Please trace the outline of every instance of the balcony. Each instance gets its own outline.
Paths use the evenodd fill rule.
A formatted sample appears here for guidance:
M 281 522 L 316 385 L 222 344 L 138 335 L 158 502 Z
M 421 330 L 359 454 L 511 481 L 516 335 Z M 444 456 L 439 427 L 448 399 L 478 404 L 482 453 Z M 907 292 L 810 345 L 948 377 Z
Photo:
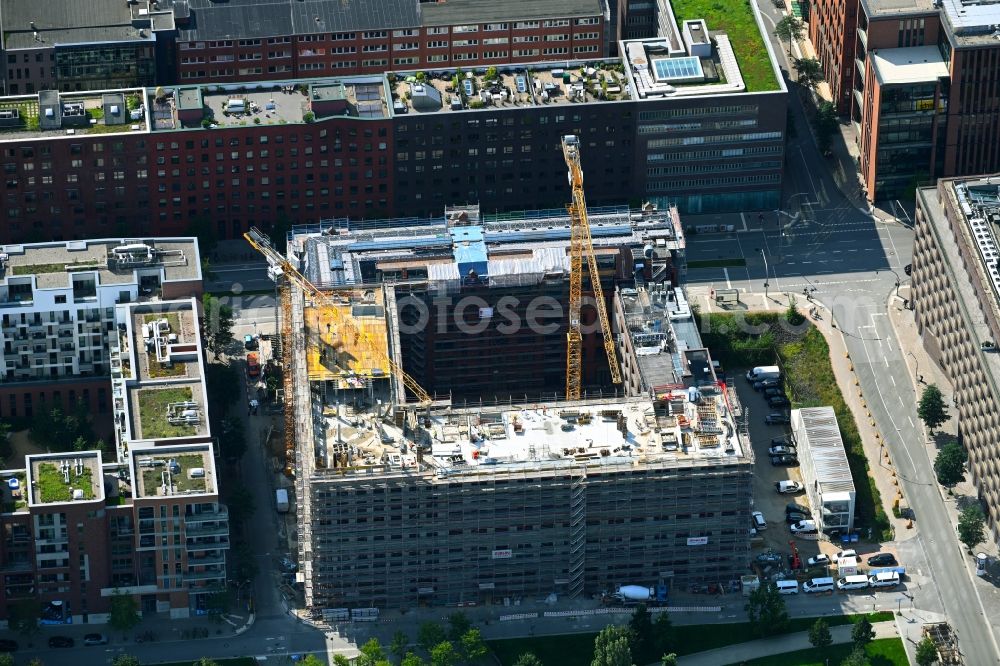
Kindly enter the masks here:
M 216 579 L 223 579 L 226 577 L 226 573 L 224 569 L 220 570 L 213 570 L 198 572 L 188 572 L 183 575 L 185 581 L 209 580 Z
M 191 513 L 184 516 L 185 523 L 190 526 L 194 523 L 211 522 L 222 520 L 228 520 L 228 508 L 224 505 L 219 505 L 218 510 L 212 511 L 204 511 L 196 513 Z
M 195 567 L 217 565 L 225 564 L 225 556 L 221 554 L 215 555 L 211 555 L 198 558 L 188 557 L 188 567 Z
M 228 536 L 217 540 L 207 541 L 201 541 L 189 538 L 186 543 L 186 548 L 188 553 L 194 552 L 220 550 L 227 550 L 230 546 Z
M 188 538 L 194 537 L 213 536 L 228 536 L 229 532 L 229 527 L 227 523 L 221 525 L 203 524 L 197 523 L 193 524 L 189 521 L 185 528 L 185 533 Z

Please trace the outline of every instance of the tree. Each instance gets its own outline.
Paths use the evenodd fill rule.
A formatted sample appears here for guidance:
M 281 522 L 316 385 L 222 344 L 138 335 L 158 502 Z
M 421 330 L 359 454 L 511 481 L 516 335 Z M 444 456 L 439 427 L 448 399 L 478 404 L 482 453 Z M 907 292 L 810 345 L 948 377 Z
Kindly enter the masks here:
M 796 17 L 788 15 L 781 19 L 775 26 L 774 33 L 779 39 L 788 41 L 788 52 L 791 57 L 792 52 L 792 40 L 797 41 L 802 37 L 805 31 L 805 26 L 804 22 Z
M 933 640 L 929 636 L 925 636 L 916 646 L 915 655 L 915 659 L 918 666 L 930 666 L 938 660 L 938 654 L 936 646 Z
M 249 490 L 244 484 L 237 482 L 229 491 L 226 503 L 229 509 L 231 524 L 239 524 L 254 515 L 256 508 L 253 494 Z
M 522 653 L 514 664 L 514 666 L 543 666 L 541 661 L 537 656 L 530 652 Z
M 112 597 L 110 603 L 110 611 L 109 624 L 113 629 L 123 632 L 128 632 L 138 624 L 141 620 L 138 610 L 139 610 L 138 602 L 133 596 L 116 591 Z
M 401 662 L 400 661 L 400 666 L 425 666 L 426 662 L 420 657 L 409 651 L 403 658 Z
M 875 632 L 870 621 L 864 617 L 858 623 L 853 626 L 851 635 L 852 641 L 857 648 L 864 649 L 875 637 Z
M 236 461 L 242 458 L 248 447 L 247 440 L 243 424 L 241 420 L 232 416 L 226 416 L 221 421 L 221 428 L 219 445 L 221 450 L 220 452 L 223 457 L 230 461 Z
M 338 654 L 333 657 L 334 666 L 351 666 L 350 660 L 345 656 L 341 654 Z
M 355 663 L 359 666 L 375 666 L 380 662 L 385 661 L 386 657 L 385 653 L 378 639 L 373 637 L 360 647 L 360 654 Z
M 396 631 L 393 636 L 389 648 L 389 650 L 401 663 L 407 653 L 407 649 L 410 641 L 408 635 L 401 631 Z
M 832 138 L 837 131 L 838 127 L 838 121 L 835 106 L 830 102 L 824 101 L 818 107 L 814 122 L 816 128 L 817 140 L 818 146 L 822 154 L 827 155 L 830 151 Z
M 471 628 L 460 637 L 461 651 L 466 662 L 476 662 L 486 657 L 489 651 L 484 642 L 479 628 Z
M 0 420 L 0 460 L 5 460 L 11 457 L 13 453 L 13 449 L 9 440 L 9 436 L 11 431 L 11 426 L 7 421 Z
M 213 413 L 224 413 L 235 404 L 240 397 L 240 392 L 232 390 L 234 386 L 239 386 L 240 378 L 234 367 L 215 363 L 205 365 L 205 374 L 206 388 L 208 395 L 208 402 L 214 406 Z
M 805 317 L 798 311 L 796 306 L 797 302 L 794 296 L 789 296 L 789 304 L 785 312 L 785 319 L 787 323 L 793 326 L 799 326 L 805 321 Z
M 448 615 L 448 639 L 455 642 L 459 641 L 464 634 L 471 628 L 471 623 L 467 616 L 464 612 L 459 611 Z
M 841 666 L 870 666 L 870 663 L 863 648 L 856 646 L 848 656 L 841 662 Z
M 206 293 L 202 296 L 203 314 L 203 336 L 206 340 L 208 349 L 212 351 L 216 359 L 223 350 L 234 341 L 232 330 L 234 319 L 232 308 L 210 294 Z
M 748 618 L 756 633 L 762 637 L 782 632 L 787 624 L 788 616 L 785 601 L 774 584 L 761 585 L 749 595 L 747 607 Z
M 673 651 L 675 646 L 676 634 L 668 612 L 662 612 L 657 615 L 653 623 L 653 642 L 655 650 L 655 654 L 669 653 Z
M 430 650 L 431 662 L 431 666 L 454 666 L 460 661 L 460 657 L 453 644 L 449 641 L 445 640 L 438 643 Z
M 809 631 L 809 643 L 815 647 L 822 649 L 828 647 L 832 644 L 833 640 L 828 624 L 823 618 L 819 618 L 811 627 Z
M 218 662 L 217 662 L 210 658 L 206 657 L 203 657 L 194 662 L 192 666 L 219 666 Z
M 0 666 L 15 666 L 13 656 L 9 653 L 0 653 Z M 115 663 L 113 666 L 117 666 Z M 134 665 L 138 666 L 138 664 Z
M 419 646 L 429 653 L 436 645 L 446 640 L 446 635 L 444 629 L 437 623 L 432 621 L 422 622 L 418 629 L 417 640 L 418 647 Z
M 313 654 L 308 654 L 299 662 L 300 666 L 324 666 L 324 662 L 320 658 Z M 342 656 L 341 654 L 336 656 Z
M 652 617 L 645 604 L 639 604 L 634 611 L 629 623 L 629 630 L 632 650 L 639 657 L 646 654 L 647 650 L 652 647 L 653 629 Z
M 254 579 L 259 572 L 259 568 L 256 559 L 255 554 L 248 544 L 244 543 L 240 543 L 233 551 L 233 580 L 241 582 L 248 582 Z
M 985 517 L 981 507 L 977 504 L 970 504 L 962 509 L 959 515 L 958 526 L 958 533 L 960 541 L 964 544 L 970 553 L 974 547 L 985 540 Z
M 964 467 L 967 457 L 966 452 L 957 441 L 951 441 L 943 446 L 936 456 L 934 467 L 939 483 L 950 488 L 962 480 L 964 475 Z
M 629 645 L 628 629 L 615 625 L 611 625 L 604 628 L 595 639 L 594 648 L 594 657 L 590 666 L 632 666 L 632 657 Z
M 140 662 L 138 658 L 129 654 L 119 654 L 114 657 L 112 661 L 112 666 L 140 666 Z
M 924 389 L 918 406 L 918 416 L 932 433 L 938 427 L 950 418 L 940 390 L 935 384 L 931 384 Z
M 10 602 L 8 614 L 8 624 L 9 628 L 26 637 L 33 635 L 38 629 L 38 623 L 41 613 L 41 607 L 40 602 L 36 599 L 25 599 L 21 600 Z
M 797 80 L 800 85 L 811 91 L 816 89 L 819 84 L 823 81 L 823 73 L 821 64 L 819 60 L 815 58 L 793 58 L 793 65 L 797 73 Z
M 28 662 L 28 666 L 44 666 L 44 663 L 40 658 L 36 657 L 34 658 L 33 658 Z
M 677 666 L 678 662 L 678 656 L 674 653 L 670 653 L 666 654 L 663 654 L 661 658 L 661 666 Z

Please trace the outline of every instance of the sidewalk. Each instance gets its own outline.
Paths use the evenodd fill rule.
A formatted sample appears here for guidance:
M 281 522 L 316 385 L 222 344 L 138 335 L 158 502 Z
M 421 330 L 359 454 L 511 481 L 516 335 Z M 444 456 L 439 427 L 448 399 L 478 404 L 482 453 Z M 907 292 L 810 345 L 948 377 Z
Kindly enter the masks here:
M 811 648 L 808 632 L 798 632 L 780 636 L 742 643 L 681 657 L 677 660 L 680 666 L 723 666 L 784 653 Z M 901 635 L 895 622 L 881 622 L 873 625 L 876 638 L 895 638 Z M 834 644 L 850 643 L 853 625 L 842 625 L 829 628 Z

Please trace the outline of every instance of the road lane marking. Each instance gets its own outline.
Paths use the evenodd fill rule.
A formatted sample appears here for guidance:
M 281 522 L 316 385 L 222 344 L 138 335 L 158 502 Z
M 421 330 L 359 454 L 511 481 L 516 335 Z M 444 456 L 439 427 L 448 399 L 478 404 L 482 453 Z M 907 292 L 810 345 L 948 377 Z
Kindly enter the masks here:
M 727 267 L 723 267 L 727 289 L 731 289 L 732 287 Z

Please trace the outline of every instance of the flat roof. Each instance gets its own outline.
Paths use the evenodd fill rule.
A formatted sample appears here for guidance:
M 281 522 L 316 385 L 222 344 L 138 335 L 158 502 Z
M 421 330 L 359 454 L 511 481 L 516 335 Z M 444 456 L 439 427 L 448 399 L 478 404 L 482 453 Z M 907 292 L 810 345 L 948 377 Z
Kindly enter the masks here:
M 1000 38 L 1000 3 L 995 0 L 941 0 L 943 19 L 957 39 L 960 45 L 983 44 L 994 43 L 996 39 Z
M 11 244 L 0 246 L 0 252 L 6 253 L 7 259 L 0 273 L 0 285 L 9 282 L 10 278 L 34 275 L 37 288 L 71 288 L 73 274 L 96 272 L 101 285 L 120 284 L 134 284 L 138 282 L 138 272 L 153 269 L 160 271 L 162 282 L 193 280 L 201 280 L 201 267 L 197 238 L 104 239 L 23 244 Z M 131 248 L 135 251 L 128 256 L 122 248 Z M 150 250 L 139 252 L 143 245 Z
M 928 15 L 937 13 L 936 0 L 861 0 L 867 14 L 870 18 L 892 16 Z
M 41 4 L 34 0 L 3 0 L 2 23 L 4 47 L 8 50 L 17 49 L 34 49 L 59 45 L 109 42 L 150 41 L 154 39 L 148 29 L 141 35 L 140 28 L 133 26 L 129 4 L 120 0 L 47 0 Z
M 213 0 L 188 0 L 190 11 L 190 26 L 178 30 L 181 41 L 236 39 L 328 32 L 379 30 L 407 27 L 417 27 L 421 24 L 417 0 L 235 0 L 225 3 L 218 3 Z
M 17 110 L 19 118 L 15 124 L 0 125 L 0 141 L 30 138 L 76 138 L 97 134 L 146 132 L 147 128 L 147 116 L 144 109 L 139 108 L 145 93 L 141 87 L 136 89 L 63 92 L 48 90 L 42 91 L 38 94 L 0 97 L 0 110 Z M 64 114 L 58 127 L 45 127 L 45 119 L 39 109 L 58 105 L 62 111 L 68 105 L 82 105 L 84 114 L 71 117 Z M 120 110 L 120 116 L 110 116 L 105 113 L 104 96 L 109 94 L 124 95 L 126 108 Z
M 210 443 L 199 444 L 160 446 L 133 449 L 131 453 L 133 474 L 133 481 L 132 485 L 135 499 L 154 497 L 158 498 L 204 494 L 217 494 L 218 490 L 212 447 Z
M 907 84 L 927 82 L 934 82 L 941 78 L 949 76 L 948 64 L 944 62 L 940 51 L 935 45 L 886 49 L 878 49 L 871 52 L 870 57 L 877 79 L 881 85 Z
M 444 2 L 423 2 L 420 7 L 422 25 L 443 25 L 525 21 L 552 18 L 568 18 L 586 16 L 598 16 L 604 14 L 604 4 L 598 0 L 548 0 L 541 2 L 534 0 L 506 0 L 500 3 L 493 0 L 448 0 Z
M 480 407 L 431 413 L 410 439 L 402 430 L 370 413 L 352 416 L 337 410 L 324 412 L 325 449 L 332 458 L 330 471 L 366 474 L 420 473 L 442 477 L 509 471 L 539 471 L 572 466 L 652 465 L 679 466 L 701 463 L 717 463 L 741 460 L 747 455 L 731 416 L 724 393 L 702 392 L 694 403 L 685 388 L 676 388 L 658 397 L 656 402 L 644 398 L 549 403 L 542 405 Z M 417 447 L 423 448 L 422 456 L 416 456 Z
M 101 462 L 101 453 L 96 451 L 29 455 L 25 457 L 29 490 L 29 506 L 52 504 L 99 501 L 104 501 L 103 472 Z
M 829 492 L 856 492 L 853 479 L 834 410 L 828 406 L 792 410 L 792 424 L 800 450 L 805 450 L 810 459 L 816 482 L 821 486 L 820 490 L 824 495 Z M 805 442 L 801 441 L 804 434 Z

